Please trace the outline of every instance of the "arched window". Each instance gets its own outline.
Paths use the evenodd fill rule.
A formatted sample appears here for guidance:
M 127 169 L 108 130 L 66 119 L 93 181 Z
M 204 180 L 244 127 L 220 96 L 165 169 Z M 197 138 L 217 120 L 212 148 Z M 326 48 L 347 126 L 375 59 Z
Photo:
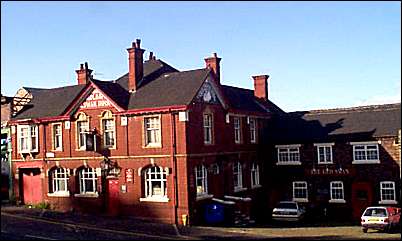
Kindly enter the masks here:
M 88 167 L 84 167 L 80 169 L 79 169 L 78 173 L 79 185 L 80 194 L 93 194 L 97 193 L 97 178 L 96 169 Z
M 77 138 L 77 145 L 78 149 L 85 149 L 86 147 L 86 136 L 85 134 L 89 132 L 89 122 L 87 117 L 84 113 L 80 113 L 77 118 L 76 124 Z
M 154 167 L 147 168 L 144 172 L 144 176 L 145 190 L 144 194 L 145 198 L 166 198 L 167 196 L 167 170 L 161 167 L 157 166 L 152 166 Z
M 69 194 L 68 187 L 68 180 L 69 176 L 68 169 L 60 167 L 52 168 L 49 172 L 49 193 L 58 194 Z
M 104 147 L 115 147 L 115 121 L 110 111 L 107 111 L 103 113 L 102 117 L 102 121 L 103 141 Z

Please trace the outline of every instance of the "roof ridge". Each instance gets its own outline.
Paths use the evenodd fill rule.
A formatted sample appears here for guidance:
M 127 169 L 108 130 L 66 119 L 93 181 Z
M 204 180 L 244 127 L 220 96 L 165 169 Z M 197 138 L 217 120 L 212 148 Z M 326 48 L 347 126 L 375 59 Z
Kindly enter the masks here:
M 241 90 L 254 91 L 252 89 L 248 89 L 240 87 L 233 86 L 227 85 L 222 85 L 220 86 L 233 88 Z
M 400 108 L 401 103 L 397 103 L 390 103 L 386 104 L 368 105 L 361 106 L 347 107 L 336 108 L 324 109 L 319 109 L 306 111 L 305 115 L 312 114 L 310 115 L 317 114 L 326 114 L 341 113 L 345 113 L 355 111 L 381 111 L 393 109 Z M 289 112 L 292 113 L 296 113 L 303 112 L 305 111 L 296 111 L 294 112 Z

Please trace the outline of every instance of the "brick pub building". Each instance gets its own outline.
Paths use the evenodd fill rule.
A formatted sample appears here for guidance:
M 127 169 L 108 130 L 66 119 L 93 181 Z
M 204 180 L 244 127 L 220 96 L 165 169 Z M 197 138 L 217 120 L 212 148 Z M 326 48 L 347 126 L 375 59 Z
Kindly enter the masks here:
M 263 160 L 256 154 L 266 120 L 275 114 L 283 112 L 267 98 L 267 75 L 253 76 L 255 90 L 249 90 L 223 85 L 220 78 L 220 58 L 215 54 L 205 60 L 205 68 L 186 71 L 180 71 L 158 59 L 150 52 L 148 60 L 143 61 L 144 52 L 138 39 L 128 50 L 128 73 L 112 81 L 102 81 L 94 79 L 87 64 L 83 64 L 76 70 L 78 84 L 51 89 L 22 87 L 15 96 L 20 100 L 20 108 L 16 109 L 10 122 L 12 137 L 12 171 L 14 178 L 14 192 L 18 201 L 25 204 L 48 203 L 54 208 L 67 211 L 104 212 L 114 215 L 127 215 L 164 222 L 182 224 L 182 215 L 189 217 L 191 223 L 197 222 L 202 216 L 204 204 L 212 200 L 242 202 L 249 201 L 252 216 L 260 210 L 265 191 L 262 184 Z
M 401 128 L 400 103 L 394 104 L 354 107 L 350 108 L 295 112 L 275 116 L 269 122 L 263 144 L 267 150 L 266 154 L 269 164 L 266 168 L 267 182 L 271 187 L 268 196 L 271 209 L 279 200 L 294 200 L 302 203 L 307 206 L 315 217 L 326 217 L 330 220 L 359 220 L 362 213 L 367 206 L 376 205 L 400 205 L 401 197 L 401 147 L 400 142 Z

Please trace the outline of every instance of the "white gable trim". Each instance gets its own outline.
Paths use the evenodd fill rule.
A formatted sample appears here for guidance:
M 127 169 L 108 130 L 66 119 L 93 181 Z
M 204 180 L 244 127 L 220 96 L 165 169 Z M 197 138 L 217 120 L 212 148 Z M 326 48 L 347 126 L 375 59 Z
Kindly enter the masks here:
M 219 88 L 216 84 L 214 80 L 212 79 L 210 75 L 209 75 L 204 82 L 205 84 L 205 82 L 210 83 L 217 96 L 224 109 L 228 109 L 228 105 L 225 101 L 221 92 Z

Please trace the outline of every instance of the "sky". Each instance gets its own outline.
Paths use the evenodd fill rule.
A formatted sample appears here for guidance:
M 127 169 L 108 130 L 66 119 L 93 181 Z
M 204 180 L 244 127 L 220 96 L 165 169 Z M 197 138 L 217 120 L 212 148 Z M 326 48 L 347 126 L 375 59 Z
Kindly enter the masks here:
M 77 84 L 75 71 L 85 60 L 94 71 L 94 77 L 103 80 L 113 80 L 128 72 L 128 60 L 127 49 L 135 39 L 141 39 L 141 45 L 146 51 L 143 58 L 147 60 L 150 50 L 160 59 L 181 71 L 205 67 L 204 58 L 211 56 L 215 51 L 221 59 L 221 83 L 243 88 L 254 89 L 252 75 L 269 74 L 268 89 L 269 99 L 286 111 L 338 108 L 375 104 L 401 102 L 401 3 L 397 1 L 383 2 L 225 2 L 71 2 L 15 2 L 1 1 L 1 94 L 13 97 L 20 87 L 52 88 Z

